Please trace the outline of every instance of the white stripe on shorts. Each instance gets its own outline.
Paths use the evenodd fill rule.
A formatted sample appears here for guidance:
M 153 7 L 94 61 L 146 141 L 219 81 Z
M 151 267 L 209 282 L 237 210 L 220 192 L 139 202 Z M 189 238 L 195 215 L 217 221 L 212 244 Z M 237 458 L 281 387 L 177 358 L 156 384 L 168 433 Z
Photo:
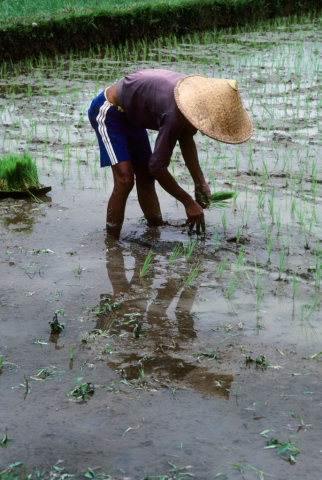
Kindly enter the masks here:
M 110 140 L 106 129 L 105 122 L 107 112 L 111 105 L 106 101 L 105 101 L 103 105 L 100 107 L 99 113 L 96 119 L 98 123 L 98 130 L 101 135 L 104 145 L 109 156 L 111 161 L 111 164 L 114 165 L 118 163 L 117 159 Z

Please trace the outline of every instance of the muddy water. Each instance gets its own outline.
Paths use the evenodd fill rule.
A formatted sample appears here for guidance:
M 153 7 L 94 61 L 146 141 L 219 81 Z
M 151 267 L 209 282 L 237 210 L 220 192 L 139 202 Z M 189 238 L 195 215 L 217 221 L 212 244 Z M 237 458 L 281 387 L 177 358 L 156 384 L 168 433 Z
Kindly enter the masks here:
M 298 25 L 281 23 L 257 31 L 225 34 L 215 39 L 212 34 L 153 45 L 146 50 L 113 52 L 106 55 L 71 56 L 18 67 L 1 80 L 1 153 L 29 150 L 37 160 L 42 184 L 52 185 L 52 192 L 39 203 L 31 200 L 0 200 L 0 353 L 3 364 L 1 372 L 0 436 L 8 430 L 7 448 L 0 447 L 0 469 L 21 461 L 29 474 L 37 469 L 44 478 L 73 474 L 79 477 L 90 467 L 114 478 L 237 478 L 320 479 L 321 362 L 319 354 L 321 347 L 319 264 L 319 242 L 321 234 L 320 92 L 321 20 L 311 20 Z M 206 210 L 207 231 L 205 239 L 187 235 L 184 208 L 159 188 L 158 193 L 167 225 L 158 229 L 147 228 L 134 191 L 130 195 L 120 242 L 107 238 L 104 229 L 106 206 L 112 187 L 111 172 L 99 170 L 98 150 L 85 113 L 95 93 L 136 67 L 170 68 L 178 71 L 238 79 L 245 105 L 254 121 L 255 133 L 252 142 L 236 147 L 221 145 L 198 134 L 196 138 L 200 162 L 212 188 L 237 188 L 239 195 L 235 203 L 225 211 L 226 229 L 222 210 Z M 181 184 L 194 194 L 180 152 L 176 149 L 170 169 Z M 70 395 L 79 377 L 95 385 L 94 395 L 84 402 Z M 189 260 L 183 254 L 169 265 L 170 254 L 178 243 L 183 250 L 192 241 L 195 245 Z M 66 328 L 60 335 L 51 335 L 49 325 L 56 311 Z M 150 249 L 154 255 L 150 271 L 142 277 L 139 272 Z M 200 264 L 199 276 L 187 286 L 188 274 Z M 277 454 L 292 434 L 290 448 Z M 263 449 L 272 438 L 280 447 Z M 273 238 L 272 251 L 268 262 L 267 242 Z M 156 134 L 150 132 L 152 145 Z

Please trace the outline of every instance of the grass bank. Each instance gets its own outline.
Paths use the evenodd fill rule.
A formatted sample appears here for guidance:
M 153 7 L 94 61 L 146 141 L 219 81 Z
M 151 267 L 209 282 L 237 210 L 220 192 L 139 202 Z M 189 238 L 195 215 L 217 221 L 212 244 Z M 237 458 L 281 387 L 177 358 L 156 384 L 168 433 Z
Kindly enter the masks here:
M 280 15 L 291 15 L 322 8 L 322 0 L 165 0 L 139 0 L 130 2 L 126 0 L 103 1 L 77 0 L 72 4 L 68 1 L 44 1 L 36 0 L 32 2 L 14 0 L 2 2 L 0 16 L 0 59 L 17 59 L 41 53 L 50 54 L 73 49 L 82 49 L 96 44 L 121 43 L 127 40 L 136 40 L 140 38 L 151 38 L 170 33 L 185 34 L 192 30 L 200 30 L 239 25 Z

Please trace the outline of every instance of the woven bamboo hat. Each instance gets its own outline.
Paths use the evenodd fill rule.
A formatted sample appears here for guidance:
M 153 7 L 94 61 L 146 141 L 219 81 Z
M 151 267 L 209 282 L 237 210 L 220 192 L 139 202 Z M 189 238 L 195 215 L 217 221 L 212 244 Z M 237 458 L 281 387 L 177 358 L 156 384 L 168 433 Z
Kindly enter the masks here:
M 176 103 L 179 109 L 189 122 L 202 133 L 221 142 L 232 144 L 238 144 L 246 141 L 253 135 L 253 127 L 252 122 L 242 103 L 236 80 L 221 79 L 209 78 L 202 75 L 194 74 L 183 77 L 177 83 L 174 90 L 174 95 Z

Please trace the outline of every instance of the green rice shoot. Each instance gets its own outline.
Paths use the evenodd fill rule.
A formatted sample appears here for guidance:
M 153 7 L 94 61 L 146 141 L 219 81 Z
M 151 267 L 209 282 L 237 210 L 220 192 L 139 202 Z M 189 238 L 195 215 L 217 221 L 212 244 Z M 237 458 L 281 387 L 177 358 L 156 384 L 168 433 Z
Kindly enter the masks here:
M 218 208 L 223 209 L 231 205 L 229 201 L 234 199 L 236 196 L 236 192 L 224 191 L 219 191 L 210 195 L 210 198 L 209 207 L 214 207 Z
M 27 190 L 32 187 L 36 188 L 40 188 L 40 186 L 36 164 L 36 160 L 33 160 L 26 152 L 21 156 L 16 156 L 11 154 L 0 159 L 0 191 L 20 191 Z

